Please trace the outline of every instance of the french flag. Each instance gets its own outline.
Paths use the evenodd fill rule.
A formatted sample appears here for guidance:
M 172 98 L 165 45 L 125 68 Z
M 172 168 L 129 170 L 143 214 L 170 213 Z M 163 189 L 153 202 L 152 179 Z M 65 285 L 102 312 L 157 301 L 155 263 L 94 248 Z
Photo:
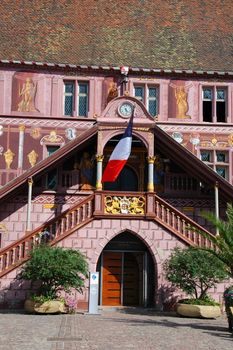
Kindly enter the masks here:
M 113 182 L 116 180 L 127 161 L 129 157 L 131 152 L 132 138 L 132 134 L 133 114 L 130 119 L 127 127 L 122 137 L 116 146 L 111 155 L 102 177 L 102 182 Z

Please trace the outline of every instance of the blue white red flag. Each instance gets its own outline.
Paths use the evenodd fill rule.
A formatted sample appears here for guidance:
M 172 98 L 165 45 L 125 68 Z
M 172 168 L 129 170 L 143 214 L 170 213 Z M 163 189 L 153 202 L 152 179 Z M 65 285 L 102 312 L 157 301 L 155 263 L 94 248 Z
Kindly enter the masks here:
M 129 122 L 127 127 L 122 137 L 116 146 L 111 155 L 107 165 L 104 171 L 102 179 L 102 182 L 113 182 L 116 180 L 127 161 L 129 157 L 131 152 L 132 138 L 132 133 L 133 115 L 132 115 Z

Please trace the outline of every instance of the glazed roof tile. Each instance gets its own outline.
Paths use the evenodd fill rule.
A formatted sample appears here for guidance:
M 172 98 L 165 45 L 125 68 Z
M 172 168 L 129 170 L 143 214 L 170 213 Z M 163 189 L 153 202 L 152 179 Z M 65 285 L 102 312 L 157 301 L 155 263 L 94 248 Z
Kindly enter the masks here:
M 116 68 L 122 65 L 133 67 L 143 67 L 147 69 L 217 71 L 221 72 L 232 71 L 233 63 L 233 39 L 232 35 L 233 21 L 233 5 L 232 0 L 158 0 L 154 1 L 144 0 L 107 0 L 59 0 L 55 1 L 47 0 L 20 0 L 16 1 L 2 0 L 0 4 L 1 17 L 0 36 L 0 59 L 22 61 L 94 66 L 112 66 Z

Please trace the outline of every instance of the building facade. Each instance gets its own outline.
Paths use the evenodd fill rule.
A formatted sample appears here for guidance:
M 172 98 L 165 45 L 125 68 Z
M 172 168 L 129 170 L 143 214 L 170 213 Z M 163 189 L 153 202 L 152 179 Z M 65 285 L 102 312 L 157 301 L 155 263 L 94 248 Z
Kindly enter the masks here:
M 106 64 L 107 53 L 100 59 L 94 42 L 87 44 L 87 56 L 74 57 L 72 48 L 64 57 L 61 48 L 51 61 L 50 55 L 54 47 L 46 52 L 46 45 L 42 46 L 44 54 L 38 53 L 38 42 L 29 45 L 23 52 L 20 40 L 21 32 L 15 49 L 10 25 L 11 21 L 6 19 L 7 36 L 11 38 L 11 56 L 0 56 L 0 250 L 1 281 L 0 306 L 17 306 L 22 304 L 31 286 L 25 283 L 19 285 L 15 278 L 22 264 L 27 260 L 29 249 L 40 240 L 44 232 L 50 232 L 51 244 L 81 250 L 87 257 L 91 271 L 100 271 L 99 305 L 128 305 L 166 307 L 173 299 L 173 291 L 164 278 L 163 263 L 175 247 L 186 247 L 190 245 L 207 245 L 211 243 L 192 230 L 193 225 L 214 234 L 213 228 L 201 217 L 201 210 L 214 211 L 223 218 L 227 202 L 231 202 L 233 191 L 233 74 L 228 53 L 224 53 L 227 60 L 220 62 L 217 53 L 215 61 L 201 60 L 201 50 L 194 61 L 183 55 L 184 62 L 178 61 L 176 67 L 166 60 L 162 66 L 162 53 L 154 64 L 152 58 L 146 59 L 147 48 L 144 52 L 144 67 L 141 59 L 130 55 L 123 60 L 109 54 L 109 59 L 114 57 L 116 64 Z M 116 182 L 101 184 L 102 174 L 112 151 L 124 132 L 132 113 L 134 113 L 132 150 L 128 161 Z M 58 37 L 68 43 L 76 32 L 85 41 L 89 36 L 75 31 L 64 38 L 56 27 Z M 83 294 L 77 296 L 80 308 L 88 303 L 88 287 Z M 54 19 L 58 10 L 55 4 L 52 10 L 48 8 L 45 16 L 49 15 Z M 211 292 L 220 299 L 224 284 Z M 36 17 L 26 30 L 32 30 L 32 23 L 38 23 L 42 7 Z M 205 59 L 213 51 L 207 45 Z M 90 57 L 92 46 L 96 50 L 94 56 Z M 228 38 L 227 30 L 222 30 L 222 35 Z M 69 7 L 66 1 L 60 3 L 63 10 L 65 5 Z M 84 53 L 77 44 L 79 55 Z M 133 39 L 135 55 L 137 43 Z M 23 34 L 29 41 L 29 32 Z M 182 48 L 181 43 L 177 43 L 177 49 Z M 20 28 L 21 20 L 16 16 Z M 229 5 L 226 0 L 225 12 Z M 160 29 L 166 27 L 162 22 Z

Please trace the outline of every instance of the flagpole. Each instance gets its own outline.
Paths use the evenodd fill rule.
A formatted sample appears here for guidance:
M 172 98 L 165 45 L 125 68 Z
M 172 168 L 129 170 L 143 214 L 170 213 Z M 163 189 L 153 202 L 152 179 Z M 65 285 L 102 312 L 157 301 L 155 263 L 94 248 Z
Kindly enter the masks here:
M 135 105 L 132 104 L 133 106 L 130 119 L 123 135 L 115 147 L 108 161 L 108 163 L 105 169 L 102 177 L 101 182 L 115 182 L 126 163 L 131 153 L 132 141 L 132 127 L 135 108 Z

